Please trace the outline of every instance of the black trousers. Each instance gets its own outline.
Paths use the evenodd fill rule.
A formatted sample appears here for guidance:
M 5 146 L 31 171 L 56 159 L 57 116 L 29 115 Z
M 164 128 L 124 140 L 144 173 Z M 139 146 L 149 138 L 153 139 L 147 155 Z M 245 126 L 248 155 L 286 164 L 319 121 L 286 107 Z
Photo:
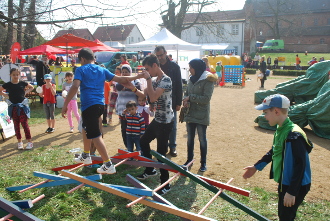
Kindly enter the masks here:
M 310 188 L 311 185 L 309 183 L 308 185 L 302 186 L 301 187 L 297 195 L 296 194 L 295 202 L 294 206 L 290 207 L 285 207 L 284 204 L 284 197 L 286 193 L 289 186 L 283 185 L 282 186 L 282 190 L 280 193 L 280 185 L 278 188 L 278 212 L 279 220 L 282 221 L 292 221 L 295 219 L 297 210 L 299 206 L 303 201 L 307 193 L 309 192 Z
M 165 157 L 168 150 L 168 145 L 167 145 L 170 133 L 173 127 L 173 122 L 165 124 L 163 123 L 158 123 L 157 121 L 153 120 L 149 125 L 144 134 L 141 138 L 140 141 L 141 149 L 143 153 L 143 156 L 152 159 L 152 156 L 150 152 L 150 142 L 155 139 L 157 139 L 157 152 Z M 163 183 L 169 179 L 169 173 L 168 171 L 164 169 L 160 169 L 160 173 L 161 173 L 160 179 L 161 183 Z M 146 173 L 150 173 L 155 168 L 151 167 L 147 167 L 145 170 Z
M 120 118 L 121 130 L 123 142 L 124 142 L 125 147 L 127 147 L 126 132 L 127 124 L 127 120 L 125 118 L 121 117 Z

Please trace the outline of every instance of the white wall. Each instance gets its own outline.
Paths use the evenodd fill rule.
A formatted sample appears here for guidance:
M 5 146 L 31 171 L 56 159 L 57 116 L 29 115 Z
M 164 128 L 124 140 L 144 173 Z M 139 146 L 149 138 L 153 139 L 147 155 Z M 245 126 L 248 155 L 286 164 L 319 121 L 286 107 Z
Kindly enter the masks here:
M 134 26 L 134 27 L 131 32 L 130 34 L 124 42 L 123 44 L 131 44 L 140 42 L 145 40 L 141 33 L 137 27 L 138 26 Z
M 237 46 L 239 56 L 243 52 L 242 50 L 244 47 L 244 24 L 243 20 L 238 22 L 228 22 L 216 23 L 211 25 L 197 24 L 181 33 L 181 39 L 188 42 L 195 44 L 227 43 L 229 45 L 228 49 L 232 49 Z M 238 29 L 238 33 L 236 36 L 233 32 L 232 25 L 237 25 Z M 220 32 L 220 27 L 222 28 Z M 199 33 L 201 35 L 198 35 L 198 31 Z

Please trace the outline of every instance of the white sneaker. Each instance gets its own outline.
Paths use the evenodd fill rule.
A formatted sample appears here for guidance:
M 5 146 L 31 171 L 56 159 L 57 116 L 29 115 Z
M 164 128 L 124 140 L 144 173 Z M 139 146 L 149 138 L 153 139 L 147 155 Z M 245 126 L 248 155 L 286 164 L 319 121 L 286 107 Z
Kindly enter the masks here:
M 80 154 L 77 158 L 73 159 L 76 161 L 74 162 L 81 163 L 82 163 L 86 165 L 92 164 L 92 160 L 90 156 L 85 158 L 82 157 L 82 154 Z
M 116 173 L 116 170 L 114 165 L 112 163 L 110 167 L 107 167 L 106 164 L 104 164 L 99 168 L 97 169 L 97 173 L 104 174 L 112 174 Z
M 20 150 L 24 149 L 23 144 L 23 142 L 18 142 L 18 149 Z
M 28 142 L 27 146 L 24 148 L 27 150 L 31 150 L 33 147 L 33 143 L 32 142 Z
M 72 127 L 70 127 L 70 133 L 73 133 L 74 132 L 74 128 Z

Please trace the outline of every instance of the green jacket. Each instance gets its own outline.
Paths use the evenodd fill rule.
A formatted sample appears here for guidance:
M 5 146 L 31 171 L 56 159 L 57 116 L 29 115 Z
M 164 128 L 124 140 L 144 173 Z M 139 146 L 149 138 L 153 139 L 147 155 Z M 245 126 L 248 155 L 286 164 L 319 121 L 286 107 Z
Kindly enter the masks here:
M 190 106 L 188 112 L 185 114 L 184 121 L 188 123 L 196 123 L 209 126 L 210 120 L 210 102 L 211 98 L 214 88 L 214 83 L 217 79 L 217 76 L 209 72 L 205 71 L 201 76 L 198 81 L 193 84 L 189 79 L 187 89 L 185 93 L 185 97 L 189 96 L 189 100 Z

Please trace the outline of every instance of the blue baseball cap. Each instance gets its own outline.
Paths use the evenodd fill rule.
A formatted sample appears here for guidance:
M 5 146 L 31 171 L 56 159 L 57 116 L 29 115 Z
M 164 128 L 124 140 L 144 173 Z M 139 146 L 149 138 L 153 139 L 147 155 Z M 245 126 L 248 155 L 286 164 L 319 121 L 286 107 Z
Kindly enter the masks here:
M 49 74 L 45 74 L 44 77 L 44 79 L 52 79 L 52 76 Z
M 286 96 L 278 94 L 274 94 L 276 95 L 271 95 L 265 98 L 261 104 L 255 107 L 255 109 L 259 110 L 263 110 L 268 109 L 273 107 L 282 108 L 289 108 L 290 106 L 290 101 Z

